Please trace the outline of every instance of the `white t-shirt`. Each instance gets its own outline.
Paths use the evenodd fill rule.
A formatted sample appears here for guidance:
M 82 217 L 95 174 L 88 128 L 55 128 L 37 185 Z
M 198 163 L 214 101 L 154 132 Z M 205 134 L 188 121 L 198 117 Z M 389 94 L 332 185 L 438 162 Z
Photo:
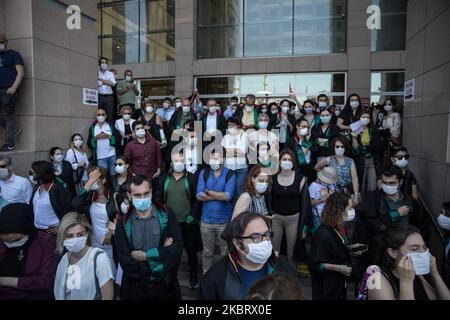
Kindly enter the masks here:
M 97 247 L 102 242 L 103 238 L 109 231 L 107 227 L 108 219 L 106 208 L 106 203 L 102 203 L 92 202 L 90 209 L 90 214 L 93 232 L 93 246 Z
M 0 179 L 0 196 L 5 199 L 9 203 L 24 203 L 28 204 L 31 198 L 32 192 L 32 187 L 30 181 L 22 177 L 12 174 L 9 180 L 5 181 L 2 179 Z
M 51 205 L 49 194 L 49 192 L 45 190 L 40 192 L 39 188 L 35 194 L 33 200 L 34 221 L 35 225 L 38 229 L 42 229 L 46 230 L 50 227 L 57 226 L 60 224 L 59 218 L 54 211 Z
M 73 265 L 69 265 L 68 252 L 63 256 L 58 266 L 56 274 L 54 289 L 55 299 L 58 300 L 93 300 L 97 294 L 95 279 L 96 274 L 101 289 L 109 280 L 113 280 L 114 278 L 110 262 L 106 254 L 100 249 L 91 247 L 83 257 Z M 96 270 L 94 270 L 94 258 L 97 251 L 103 252 L 97 256 L 97 263 Z
M 115 149 L 114 147 L 110 145 L 110 140 L 108 139 L 98 139 L 97 142 L 97 159 L 103 159 L 111 157 L 116 155 Z M 111 137 L 112 133 L 109 123 L 104 123 L 101 129 L 98 123 L 95 126 L 94 132 L 94 136 L 96 136 L 102 132 L 106 133 Z
M 83 177 L 83 181 L 88 181 L 87 170 L 89 163 L 88 157 L 86 153 L 82 153 L 79 151 L 75 149 L 68 149 L 65 160 L 71 163 L 73 171 L 74 169 L 75 171 L 78 167 L 78 162 L 76 161 L 83 161 L 85 170 Z
M 248 142 L 248 135 L 243 131 L 236 135 L 226 134 L 222 141 L 221 145 L 225 148 L 234 148 L 238 149 L 246 155 L 247 155 L 249 143 Z M 246 156 L 240 156 L 236 157 L 230 156 L 225 152 L 225 161 L 224 166 L 231 170 L 235 170 L 242 169 L 247 167 Z
M 98 70 L 98 78 L 109 81 L 113 81 L 112 82 L 114 86 L 116 83 L 115 77 L 113 73 L 109 71 L 104 71 Z M 111 86 L 98 82 L 98 92 L 99 94 L 108 95 L 113 94 L 113 91 Z

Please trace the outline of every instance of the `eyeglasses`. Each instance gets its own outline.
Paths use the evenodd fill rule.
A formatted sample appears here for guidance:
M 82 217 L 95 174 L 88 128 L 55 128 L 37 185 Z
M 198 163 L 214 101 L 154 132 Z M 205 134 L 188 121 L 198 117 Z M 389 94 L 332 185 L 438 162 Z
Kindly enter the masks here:
M 242 240 L 247 239 L 252 239 L 253 244 L 254 243 L 258 243 L 262 241 L 264 237 L 266 240 L 270 240 L 273 235 L 273 233 L 272 231 L 268 231 L 263 234 L 257 233 L 252 234 L 248 236 L 242 237 L 240 237 L 238 238 Z
M 397 156 L 393 156 L 398 160 L 402 160 L 404 158 L 406 160 L 410 159 L 409 158 L 409 155 L 395 155 Z
M 336 149 L 345 149 L 345 147 L 344 146 L 340 146 L 336 145 L 335 148 Z

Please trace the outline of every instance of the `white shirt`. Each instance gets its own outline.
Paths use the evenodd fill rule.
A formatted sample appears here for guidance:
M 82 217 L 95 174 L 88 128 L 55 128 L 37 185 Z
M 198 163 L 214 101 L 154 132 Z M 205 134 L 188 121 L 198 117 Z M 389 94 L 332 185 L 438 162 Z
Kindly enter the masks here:
M 109 81 L 112 81 L 113 85 L 113 87 L 116 83 L 115 77 L 113 73 L 109 71 L 104 71 L 98 70 L 98 78 Z M 98 81 L 97 83 L 98 87 L 98 92 L 99 94 L 108 95 L 113 94 L 112 86 L 106 85 Z
M 30 182 L 25 178 L 18 176 L 13 173 L 10 178 L 6 181 L 0 178 L 0 196 L 5 199 L 9 203 L 24 203 L 28 204 L 31 198 L 32 192 L 32 186 Z
M 226 134 L 222 141 L 221 145 L 227 149 L 234 149 L 234 148 L 238 149 L 246 155 L 248 151 L 248 145 L 249 147 L 248 139 L 248 135 L 243 131 L 236 135 Z M 241 156 L 235 157 L 226 153 L 225 156 L 226 156 L 224 166 L 231 170 L 235 170 L 242 169 L 247 167 L 246 158 L 245 156 Z
M 44 190 L 38 189 L 35 194 L 33 200 L 34 223 L 37 228 L 45 230 L 51 227 L 55 226 L 59 226 L 60 222 L 58 217 L 52 207 L 48 191 Z
M 156 114 L 163 120 L 161 121 L 169 121 L 171 118 L 173 114 L 176 110 L 176 109 L 172 107 L 167 108 L 163 108 L 163 107 L 156 110 Z
M 108 217 L 106 207 L 106 203 L 100 203 L 92 202 L 90 209 L 90 215 L 92 226 L 93 232 L 92 237 L 93 235 L 92 243 L 93 241 L 93 246 L 98 247 L 101 243 L 104 237 L 109 231 L 107 227 Z
M 192 150 L 188 145 L 185 150 L 186 168 L 187 171 L 193 174 L 195 174 L 198 168 L 198 150 L 195 146 Z
M 56 274 L 54 289 L 55 299 L 58 300 L 94 300 L 96 293 L 95 275 L 96 275 L 101 289 L 108 281 L 114 279 L 114 278 L 110 262 L 106 254 L 101 249 L 95 248 L 89 248 L 86 254 L 78 261 L 74 265 L 69 265 L 68 252 L 63 256 L 58 266 Z M 102 251 L 96 258 L 97 261 L 96 270 L 94 270 L 94 258 L 97 251 Z M 78 281 L 74 277 L 79 274 Z
M 98 139 L 97 142 L 97 159 L 103 159 L 111 157 L 116 155 L 115 149 L 114 147 L 110 145 L 110 140 L 108 139 Z M 112 133 L 110 126 L 107 122 L 105 122 L 102 127 L 101 129 L 98 123 L 97 123 L 94 130 L 94 136 L 96 136 L 102 132 L 106 133 L 111 137 Z
M 211 132 L 217 130 L 217 118 L 216 114 L 212 114 L 208 113 L 207 117 L 206 126 L 206 131 Z
M 397 138 L 400 137 L 401 131 L 401 118 L 399 113 L 394 113 L 390 116 L 386 115 L 383 119 L 382 124 L 382 128 L 385 129 L 390 129 L 390 132 L 393 138 Z
M 86 153 L 82 153 L 79 151 L 75 149 L 68 149 L 65 160 L 71 163 L 73 171 L 74 169 L 75 171 L 78 167 L 78 161 L 83 161 L 85 170 L 82 181 L 88 181 L 87 170 L 89 163 L 88 157 Z
M 310 198 L 314 200 L 319 200 L 321 199 L 320 190 L 325 189 L 327 189 L 327 187 L 323 185 L 316 182 L 313 182 L 309 187 Z M 314 214 L 319 216 L 320 217 L 324 208 L 325 203 L 323 202 L 322 202 L 312 208 Z M 334 192 L 334 187 L 332 186 L 328 186 L 328 191 L 330 195 Z

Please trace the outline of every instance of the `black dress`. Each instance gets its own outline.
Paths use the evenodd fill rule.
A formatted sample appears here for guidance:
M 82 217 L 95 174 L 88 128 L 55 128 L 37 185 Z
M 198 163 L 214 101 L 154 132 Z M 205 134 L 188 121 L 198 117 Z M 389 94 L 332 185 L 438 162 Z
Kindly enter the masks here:
M 381 267 L 380 268 L 381 270 L 386 277 L 392 288 L 394 292 L 395 297 L 398 301 L 400 292 L 399 291 L 400 286 L 400 282 L 398 278 L 389 270 L 385 268 Z M 419 277 L 416 276 L 413 283 L 413 287 L 415 300 L 429 300 L 422 282 Z
M 346 300 L 346 283 L 348 279 L 344 274 L 323 269 L 321 265 L 326 263 L 351 266 L 351 259 L 346 245 L 336 230 L 325 224 L 321 224 L 319 228 L 314 232 L 312 239 L 310 259 L 310 266 L 312 285 L 312 300 Z

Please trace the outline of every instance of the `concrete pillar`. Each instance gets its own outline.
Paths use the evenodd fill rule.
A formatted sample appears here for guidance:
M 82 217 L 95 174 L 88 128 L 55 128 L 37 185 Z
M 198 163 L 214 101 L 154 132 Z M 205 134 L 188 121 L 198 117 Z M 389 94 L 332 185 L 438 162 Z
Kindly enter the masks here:
M 442 203 L 450 200 L 450 78 L 450 46 L 448 40 L 448 31 L 450 27 L 450 3 L 445 0 L 409 0 L 408 5 L 408 18 L 406 52 L 406 80 L 415 79 L 415 101 L 405 103 L 404 114 L 404 142 L 412 156 L 410 167 L 416 174 L 421 189 L 428 204 L 433 212 L 437 214 Z
M 25 62 L 25 78 L 21 86 L 16 108 L 17 125 L 22 129 L 22 133 L 16 140 L 17 149 L 11 154 L 16 168 L 20 174 L 26 175 L 33 160 L 48 159 L 48 150 L 53 146 L 68 147 L 70 136 L 75 132 L 80 132 L 87 140 L 87 129 L 92 120 L 97 107 L 82 105 L 82 88 L 96 88 L 97 45 L 95 21 L 97 16 L 96 1 L 82 0 L 75 1 L 35 0 L 0 0 L 0 9 L 4 9 L 0 15 L 0 29 L 2 24 L 9 40 L 9 47 L 20 52 Z M 69 30 L 66 26 L 66 7 L 72 4 L 79 5 L 81 9 L 81 30 Z M 0 130 L 0 140 L 3 140 L 4 131 Z

